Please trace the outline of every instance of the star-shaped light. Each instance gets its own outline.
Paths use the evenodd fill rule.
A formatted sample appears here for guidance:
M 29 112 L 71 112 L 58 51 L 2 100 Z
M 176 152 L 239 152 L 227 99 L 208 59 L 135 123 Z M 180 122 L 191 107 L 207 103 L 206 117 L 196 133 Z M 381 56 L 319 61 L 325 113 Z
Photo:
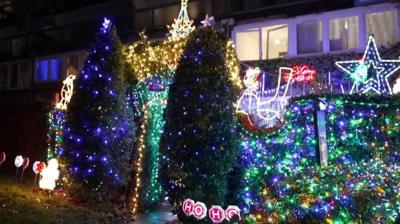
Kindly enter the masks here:
M 105 17 L 103 22 L 102 25 L 102 30 L 105 34 L 107 31 L 111 26 L 111 20 L 110 20 Z
M 206 16 L 204 20 L 200 22 L 204 25 L 202 25 L 203 27 L 214 26 L 215 22 L 215 20 L 214 16 L 209 17 L 207 13 Z
M 400 60 L 383 60 L 380 56 L 373 36 L 370 36 L 365 52 L 361 60 L 345 61 L 336 62 L 336 65 L 345 72 L 350 75 L 354 82 L 351 90 L 349 94 L 356 93 L 368 93 L 372 91 L 378 94 L 392 94 L 392 90 L 389 81 L 389 77 L 393 74 L 400 69 Z M 372 70 L 376 74 L 368 76 L 368 73 Z

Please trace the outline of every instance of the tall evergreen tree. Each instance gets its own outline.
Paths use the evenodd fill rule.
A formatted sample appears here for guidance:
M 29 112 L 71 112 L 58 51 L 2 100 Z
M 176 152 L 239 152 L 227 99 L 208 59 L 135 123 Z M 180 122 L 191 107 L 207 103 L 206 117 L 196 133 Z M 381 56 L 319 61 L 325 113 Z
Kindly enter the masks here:
M 186 48 L 176 72 L 175 82 L 171 85 L 166 114 L 166 124 L 161 144 L 164 161 L 162 171 L 164 186 L 172 203 L 177 210 L 179 217 L 187 223 L 195 219 L 183 217 L 180 207 L 182 201 L 187 198 L 203 202 L 207 205 L 225 205 L 228 188 L 228 176 L 236 162 L 239 134 L 237 128 L 234 104 L 237 99 L 237 93 L 229 77 L 228 62 L 226 52 L 228 39 L 210 26 L 202 29 L 194 31 L 189 37 Z
M 110 199 L 115 196 L 118 190 L 123 188 L 128 182 L 133 132 L 132 111 L 127 102 L 125 77 L 126 65 L 122 51 L 122 45 L 110 20 L 105 19 L 103 24 L 90 48 L 88 56 L 81 74 L 78 79 L 74 96 L 70 104 L 66 126 L 66 149 L 65 158 L 72 181 L 73 186 L 77 186 L 73 192 L 94 196 L 99 200 Z

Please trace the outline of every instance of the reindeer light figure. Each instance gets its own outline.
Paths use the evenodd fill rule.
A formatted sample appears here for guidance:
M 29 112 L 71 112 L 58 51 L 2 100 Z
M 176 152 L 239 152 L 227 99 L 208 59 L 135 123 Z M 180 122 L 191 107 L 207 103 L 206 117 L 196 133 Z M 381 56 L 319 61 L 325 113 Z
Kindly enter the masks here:
M 61 101 L 56 104 L 56 108 L 62 110 L 67 110 L 67 106 L 69 103 L 72 97 L 74 88 L 73 83 L 76 78 L 76 76 L 74 75 L 68 75 L 66 79 L 63 82 L 64 85 L 63 86 L 61 92 Z

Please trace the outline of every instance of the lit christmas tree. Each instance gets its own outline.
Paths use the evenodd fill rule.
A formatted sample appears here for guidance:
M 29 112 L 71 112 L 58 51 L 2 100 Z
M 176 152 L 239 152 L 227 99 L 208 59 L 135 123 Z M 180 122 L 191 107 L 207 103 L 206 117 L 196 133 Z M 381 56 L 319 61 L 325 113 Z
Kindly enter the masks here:
M 88 57 L 81 74 L 78 78 L 74 97 L 69 106 L 68 117 L 65 133 L 66 149 L 65 155 L 74 186 L 83 186 L 84 191 L 79 187 L 75 193 L 95 193 L 96 199 L 102 200 L 101 196 L 112 198 L 117 191 L 126 185 L 128 181 L 131 153 L 131 147 L 133 136 L 132 111 L 127 102 L 126 91 L 126 85 L 124 81 L 125 65 L 122 50 L 122 46 L 117 34 L 110 21 L 105 19 L 99 32 L 89 51 Z
M 236 123 L 234 103 L 237 98 L 237 93 L 228 68 L 230 63 L 227 52 L 228 40 L 223 34 L 219 33 L 212 27 L 208 27 L 194 31 L 189 37 L 187 45 L 175 75 L 175 82 L 171 84 L 166 113 L 166 124 L 161 144 L 164 161 L 161 171 L 165 187 L 172 203 L 178 211 L 179 218 L 185 220 L 185 224 L 194 218 L 185 218 L 179 207 L 184 199 L 190 198 L 196 201 L 201 201 L 208 205 L 225 205 L 228 189 L 228 175 L 237 160 L 238 146 L 238 134 Z

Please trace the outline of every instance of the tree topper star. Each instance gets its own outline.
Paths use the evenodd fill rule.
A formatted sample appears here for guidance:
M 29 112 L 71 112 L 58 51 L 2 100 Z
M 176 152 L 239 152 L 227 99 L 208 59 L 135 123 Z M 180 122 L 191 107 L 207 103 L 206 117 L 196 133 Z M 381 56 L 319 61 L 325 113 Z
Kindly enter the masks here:
M 335 62 L 337 66 L 346 73 L 350 75 L 354 81 L 350 94 L 355 93 L 362 93 L 364 94 L 373 91 L 379 94 L 392 94 L 392 90 L 389 81 L 389 77 L 393 74 L 400 69 L 400 60 L 384 60 L 380 57 L 375 41 L 374 37 L 371 35 L 369 38 L 368 44 L 366 48 L 362 60 L 344 61 Z M 375 75 L 368 76 L 369 69 L 375 71 Z M 360 77 L 357 76 L 365 77 L 365 79 Z
M 209 16 L 207 13 L 206 16 L 204 20 L 200 22 L 203 24 L 203 27 L 214 26 L 215 24 L 215 20 L 214 16 L 209 17 Z

